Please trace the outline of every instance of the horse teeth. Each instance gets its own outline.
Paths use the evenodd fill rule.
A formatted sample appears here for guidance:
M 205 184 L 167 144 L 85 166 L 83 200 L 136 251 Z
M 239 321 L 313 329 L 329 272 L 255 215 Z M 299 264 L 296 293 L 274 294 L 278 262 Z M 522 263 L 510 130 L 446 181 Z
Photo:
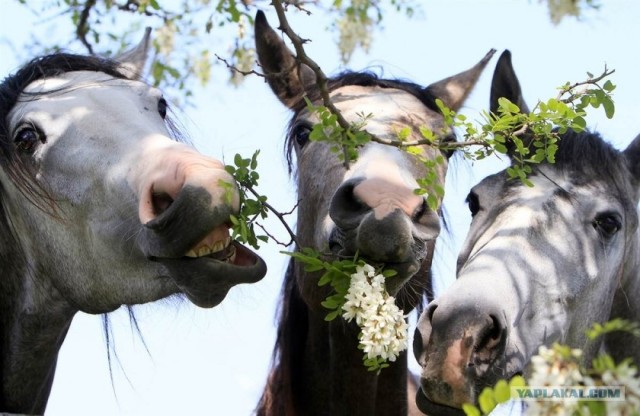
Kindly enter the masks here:
M 230 263 L 234 263 L 236 258 L 236 247 L 234 246 L 230 246 L 229 249 L 230 254 L 226 261 Z
M 228 259 L 231 253 L 235 253 L 235 248 L 231 247 L 233 251 L 229 250 L 225 254 L 225 250 L 230 247 L 231 241 L 232 241 L 230 237 L 228 237 L 224 240 L 214 242 L 212 246 L 205 245 L 189 250 L 185 255 L 186 257 L 195 258 L 213 255 L 220 254 L 224 255 L 224 259 Z
M 225 246 L 225 242 L 223 241 L 216 241 L 213 245 L 210 251 L 212 252 L 210 253 L 216 253 L 221 251 L 224 250 Z

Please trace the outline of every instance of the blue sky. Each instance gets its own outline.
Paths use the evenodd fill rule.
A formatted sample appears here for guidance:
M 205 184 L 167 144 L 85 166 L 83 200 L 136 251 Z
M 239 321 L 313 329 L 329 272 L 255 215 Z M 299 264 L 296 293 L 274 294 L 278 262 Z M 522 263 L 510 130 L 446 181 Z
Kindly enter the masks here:
M 114 362 L 112 386 L 100 316 L 78 314 L 62 349 L 47 415 L 249 415 L 255 406 L 267 375 L 274 338 L 274 315 L 286 259 L 274 243 L 259 250 L 269 267 L 268 275 L 257 285 L 235 287 L 221 305 L 208 311 L 174 299 L 137 307 L 137 314 L 148 352 L 128 321 L 127 313 L 115 312 L 111 319 L 120 365 Z M 422 13 L 410 20 L 401 15 L 387 14 L 383 29 L 375 34 L 370 54 L 356 53 L 348 67 L 355 69 L 383 67 L 386 76 L 413 80 L 424 85 L 472 66 L 491 48 L 512 50 L 514 65 L 529 105 L 556 95 L 556 87 L 567 81 L 584 80 L 586 72 L 600 73 L 606 64 L 614 70 L 616 116 L 608 121 L 600 111 L 593 111 L 587 122 L 618 147 L 624 147 L 640 130 L 637 75 L 640 4 L 632 0 L 606 1 L 599 12 L 588 12 L 580 22 L 569 17 L 558 26 L 551 25 L 543 3 L 528 0 L 478 1 L 422 1 Z M 209 86 L 194 95 L 194 108 L 187 108 L 181 116 L 196 147 L 208 155 L 231 160 L 236 152 L 248 156 L 260 147 L 261 190 L 275 206 L 286 212 L 295 202 L 294 182 L 287 175 L 282 149 L 284 127 L 289 115 L 261 79 L 252 76 L 238 89 L 226 85 L 226 73 L 217 69 Z M 464 162 L 451 166 L 445 203 L 449 213 L 453 237 L 440 241 L 435 262 L 440 290 L 452 280 L 455 255 L 467 229 L 469 216 L 463 202 L 469 188 L 483 177 L 504 167 L 504 161 L 492 159 L 472 165 Z M 57 35 L 50 22 L 38 23 L 13 0 L 0 0 L 0 73 L 5 76 L 20 64 L 5 41 L 21 44 L 33 33 Z M 341 70 L 333 34 L 325 31 L 328 21 L 321 12 L 309 16 L 295 16 L 291 23 L 304 37 L 312 39 L 306 50 L 329 74 Z M 494 58 L 462 112 L 474 119 L 487 105 Z M 205 41 L 222 57 L 227 53 L 227 44 L 216 47 L 214 35 Z M 276 15 L 267 9 L 268 18 L 274 24 Z M 266 226 L 276 228 L 278 223 L 271 221 Z

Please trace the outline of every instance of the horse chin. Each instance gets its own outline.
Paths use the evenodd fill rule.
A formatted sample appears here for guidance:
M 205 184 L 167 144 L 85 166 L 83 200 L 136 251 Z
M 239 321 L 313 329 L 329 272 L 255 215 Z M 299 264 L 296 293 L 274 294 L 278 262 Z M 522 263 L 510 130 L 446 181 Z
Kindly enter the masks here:
M 385 285 L 387 292 L 395 297 L 409 280 L 418 273 L 421 267 L 423 259 L 419 258 L 418 259 L 414 258 L 409 261 L 401 263 L 384 263 L 384 270 L 392 270 L 396 272 L 396 274 L 386 280 Z
M 418 389 L 416 396 L 416 403 L 418 407 L 421 412 L 428 415 L 449 416 L 464 416 L 465 412 L 460 409 L 436 403 L 428 399 L 427 397 L 421 389 Z
M 382 259 L 369 256 L 361 250 L 357 242 L 357 231 L 347 232 L 336 227 L 330 234 L 329 243 L 329 248 L 334 257 L 339 258 L 352 258 L 357 252 L 361 259 L 375 267 L 381 266 L 386 270 L 392 270 L 397 273 L 386 281 L 386 288 L 389 294 L 394 296 L 398 294 L 405 284 L 420 271 L 426 261 L 430 262 L 432 256 L 433 246 L 433 242 L 416 239 L 415 238 L 410 250 L 411 254 L 400 261 L 395 261 L 391 259 Z
M 230 245 L 235 251 L 231 258 L 221 260 L 210 256 L 206 256 L 194 258 L 190 257 L 172 258 L 156 258 L 155 260 L 166 267 L 170 276 L 183 293 L 187 296 L 190 301 L 199 307 L 210 308 L 219 304 L 226 296 L 231 287 L 243 283 L 254 283 L 260 280 L 265 276 L 267 268 L 263 259 L 249 249 L 234 240 Z

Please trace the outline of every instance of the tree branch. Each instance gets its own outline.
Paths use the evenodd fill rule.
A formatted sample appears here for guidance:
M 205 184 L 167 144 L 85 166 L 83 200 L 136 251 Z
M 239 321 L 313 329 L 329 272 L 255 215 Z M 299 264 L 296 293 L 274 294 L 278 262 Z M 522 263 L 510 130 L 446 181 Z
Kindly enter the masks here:
M 247 76 L 252 74 L 261 77 L 265 78 L 268 77 L 264 74 L 254 70 L 244 71 L 231 64 L 225 59 L 221 57 L 217 54 L 214 54 L 217 59 L 225 64 L 227 68 L 233 72 L 239 73 L 240 74 L 244 76 Z
M 328 78 L 317 63 L 310 58 L 306 53 L 303 46 L 308 40 L 302 38 L 296 34 L 290 26 L 286 17 L 285 9 L 280 0 L 272 0 L 272 4 L 276 11 L 279 22 L 279 29 L 291 40 L 296 52 L 296 57 L 299 62 L 309 67 L 316 74 L 316 81 L 322 100 L 323 104 L 336 118 L 339 126 L 346 131 L 352 128 L 351 124 L 346 120 L 331 100 L 328 87 Z M 349 160 L 346 147 L 343 146 L 343 152 L 345 168 L 349 169 Z
M 90 55 L 93 55 L 94 53 L 92 45 L 87 40 L 86 36 L 89 31 L 89 26 L 88 21 L 91 10 L 96 4 L 96 0 L 87 0 L 79 16 L 78 22 L 76 26 L 76 35 L 78 39 L 84 46 L 87 50 Z
M 290 215 L 294 212 L 298 205 L 298 203 L 288 212 L 281 213 L 277 210 L 270 204 L 266 202 L 259 202 L 266 208 L 274 214 L 282 224 L 285 229 L 290 237 L 290 242 L 286 245 L 280 242 L 270 234 L 266 230 L 262 225 L 256 222 L 259 227 L 262 228 L 265 233 L 277 243 L 283 245 L 287 247 L 293 243 L 294 243 L 299 247 L 295 232 L 289 226 L 285 219 L 285 216 Z M 246 186 L 246 189 L 254 195 L 259 201 L 260 195 L 255 190 L 252 186 Z
M 615 70 L 608 70 L 606 64 L 603 73 L 595 78 L 591 77 L 585 81 L 578 82 L 561 88 L 557 96 L 557 100 L 561 101 L 567 104 L 573 102 L 575 99 L 583 94 L 582 92 L 574 93 L 570 92 L 581 86 L 594 85 L 601 88 L 597 83 L 615 72 Z M 561 99 L 564 94 L 571 94 L 566 99 Z

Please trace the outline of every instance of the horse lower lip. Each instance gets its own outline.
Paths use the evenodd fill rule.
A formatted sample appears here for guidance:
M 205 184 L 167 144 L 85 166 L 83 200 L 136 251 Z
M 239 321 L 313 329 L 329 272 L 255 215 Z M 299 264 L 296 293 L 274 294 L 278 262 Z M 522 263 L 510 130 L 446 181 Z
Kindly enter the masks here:
M 222 301 L 231 287 L 241 283 L 254 283 L 262 279 L 266 273 L 266 265 L 262 259 L 250 250 L 236 242 L 231 242 L 234 247 L 235 255 L 232 262 L 213 259 L 206 256 L 197 258 L 159 258 L 155 259 L 166 267 L 170 277 L 187 297 L 195 304 L 201 307 L 213 307 Z
M 416 403 L 421 412 L 431 415 L 450 416 L 464 416 L 465 412 L 463 410 L 444 405 L 442 405 L 432 401 L 419 389 L 416 395 Z

